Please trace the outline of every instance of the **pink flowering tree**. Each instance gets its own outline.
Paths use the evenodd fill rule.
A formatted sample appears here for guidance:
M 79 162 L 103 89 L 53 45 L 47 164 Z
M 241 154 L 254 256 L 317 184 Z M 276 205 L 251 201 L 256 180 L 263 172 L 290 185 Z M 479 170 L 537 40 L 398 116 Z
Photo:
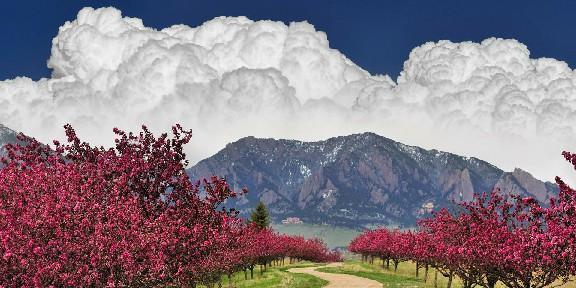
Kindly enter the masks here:
M 503 196 L 497 189 L 489 194 L 476 195 L 473 201 L 460 204 L 457 213 L 452 213 L 445 209 L 436 212 L 433 217 L 419 221 L 419 232 L 401 232 L 382 229 L 367 231 L 352 241 L 350 251 L 363 255 L 363 259 L 374 255 L 388 259 L 412 260 L 418 264 L 430 265 L 449 279 L 448 286 L 450 286 L 454 275 L 462 280 L 464 287 L 480 286 L 490 288 L 494 287 L 498 281 L 510 288 L 546 287 L 553 284 L 566 282 L 575 271 L 576 215 L 576 192 L 558 178 L 560 189 L 559 198 L 551 201 L 550 207 L 546 208 L 530 197 L 522 198 L 516 195 Z M 565 157 L 575 165 L 576 158 L 573 154 L 565 153 Z
M 224 180 L 216 177 L 197 183 L 191 183 L 184 170 L 186 164 L 183 146 L 190 140 L 191 131 L 184 131 L 178 124 L 173 129 L 173 138 L 169 139 L 166 133 L 156 138 L 145 128 L 137 135 L 113 129 L 117 136 L 115 148 L 93 147 L 79 140 L 71 126 L 66 125 L 68 144 L 62 145 L 55 140 L 53 149 L 21 134 L 18 139 L 25 145 L 7 145 L 8 157 L 3 160 L 5 167 L 0 170 L 0 275 L 0 286 L 133 286 L 176 285 L 194 287 L 197 283 L 214 281 L 217 272 L 226 268 L 217 253 L 231 243 L 238 220 L 234 210 L 218 209 L 227 198 L 235 196 Z

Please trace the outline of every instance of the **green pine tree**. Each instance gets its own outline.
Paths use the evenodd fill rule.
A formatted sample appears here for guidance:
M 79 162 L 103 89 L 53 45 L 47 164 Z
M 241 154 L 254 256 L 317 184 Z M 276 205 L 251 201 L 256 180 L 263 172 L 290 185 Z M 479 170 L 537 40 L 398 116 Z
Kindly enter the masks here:
M 268 210 L 262 201 L 260 201 L 251 215 L 251 222 L 255 223 L 260 229 L 264 229 L 268 227 L 270 223 L 269 214 Z

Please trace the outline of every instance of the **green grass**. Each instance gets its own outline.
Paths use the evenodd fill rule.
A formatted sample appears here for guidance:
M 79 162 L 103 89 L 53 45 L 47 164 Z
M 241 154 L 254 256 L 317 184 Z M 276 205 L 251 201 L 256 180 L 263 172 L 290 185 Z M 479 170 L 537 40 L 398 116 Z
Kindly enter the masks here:
M 286 272 L 289 276 L 284 286 L 280 287 L 286 287 L 309 288 L 319 288 L 324 286 L 328 284 L 328 281 L 319 278 L 308 274 L 298 273 L 292 273 Z
M 321 268 L 316 271 L 331 273 L 336 273 L 347 274 L 370 279 L 383 283 L 387 285 L 387 287 L 422 287 L 422 284 L 419 279 L 392 274 L 383 273 L 379 272 L 355 271 L 348 271 L 341 268 L 333 267 L 329 267 L 325 268 Z
M 316 264 L 305 262 L 301 262 L 301 263 L 289 265 L 269 267 L 267 269 L 263 274 L 260 274 L 259 266 L 254 269 L 254 279 L 245 280 L 244 272 L 235 273 L 232 277 L 232 287 L 239 288 L 286 288 L 290 287 L 301 288 L 319 288 L 325 286 L 328 282 L 324 280 L 308 274 L 294 273 L 287 272 L 288 269 L 294 268 L 316 266 Z M 223 277 L 223 287 L 229 287 L 229 282 L 227 277 Z M 203 288 L 205 286 L 199 286 Z
M 384 284 L 385 287 L 420 287 L 427 288 L 434 287 L 434 268 L 429 268 L 428 280 L 425 284 L 424 279 L 424 269 L 420 269 L 420 273 L 418 278 L 415 277 L 415 263 L 411 262 L 402 262 L 399 264 L 397 272 L 394 273 L 392 261 L 390 264 L 390 270 L 382 267 L 382 263 L 379 259 L 375 259 L 373 264 L 364 263 L 357 260 L 349 260 L 345 261 L 344 265 L 340 267 L 320 268 L 316 270 L 331 273 L 336 273 L 349 274 L 374 280 Z M 448 279 L 438 272 L 438 287 L 446 287 Z M 459 279 L 453 279 L 452 287 L 456 288 L 463 286 Z
M 342 267 L 321 268 L 317 269 L 319 271 L 333 273 L 338 273 L 354 275 L 361 277 L 369 278 L 384 284 L 384 287 L 411 287 L 434 288 L 434 278 L 435 272 L 433 268 L 429 269 L 428 279 L 427 283 L 424 283 L 424 269 L 420 269 L 419 277 L 415 278 L 415 263 L 408 261 L 399 263 L 397 272 L 393 272 L 393 267 L 391 262 L 391 271 L 381 267 L 382 263 L 379 259 L 375 259 L 373 264 L 363 263 L 358 260 L 352 260 L 346 261 Z M 438 272 L 438 283 L 437 287 L 447 287 L 448 279 Z M 462 281 L 455 276 L 452 283 L 452 288 L 458 288 L 463 286 Z M 557 287 L 566 288 L 576 288 L 576 282 L 572 281 Z M 503 284 L 499 282 L 496 287 L 499 288 L 506 288 Z
M 272 226 L 274 230 L 284 234 L 302 236 L 306 238 L 320 238 L 326 243 L 329 248 L 343 247 L 347 247 L 351 241 L 353 239 L 361 233 L 361 231 L 347 228 L 329 225 L 307 224 L 274 224 Z
M 373 265 L 366 263 L 360 263 L 364 267 L 370 267 L 370 269 L 384 273 L 388 273 L 401 276 L 408 277 L 412 279 L 416 279 L 421 283 L 419 287 L 434 287 L 434 280 L 435 270 L 431 267 L 429 268 L 428 279 L 427 283 L 424 283 L 424 269 L 420 269 L 419 277 L 417 279 L 415 276 L 415 268 L 416 266 L 414 262 L 406 261 L 399 264 L 397 272 L 394 273 L 392 261 L 390 264 L 390 271 L 382 267 L 382 262 L 376 258 Z M 438 273 L 438 287 L 446 287 L 448 282 L 448 278 L 443 276 L 442 274 Z M 455 277 L 453 280 L 452 287 L 456 288 L 462 286 L 461 281 Z

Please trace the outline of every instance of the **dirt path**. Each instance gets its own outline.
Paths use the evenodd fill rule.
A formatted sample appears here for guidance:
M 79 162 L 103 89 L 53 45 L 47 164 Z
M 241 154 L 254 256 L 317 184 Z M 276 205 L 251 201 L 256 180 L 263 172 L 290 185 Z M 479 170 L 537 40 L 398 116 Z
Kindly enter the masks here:
M 332 263 L 325 266 L 318 267 L 296 268 L 289 269 L 288 271 L 294 273 L 304 273 L 312 275 L 325 280 L 329 282 L 328 286 L 324 286 L 324 288 L 383 288 L 382 284 L 376 281 L 356 276 L 344 274 L 327 273 L 323 272 L 316 271 L 317 268 L 328 267 L 337 267 L 342 265 L 342 263 Z

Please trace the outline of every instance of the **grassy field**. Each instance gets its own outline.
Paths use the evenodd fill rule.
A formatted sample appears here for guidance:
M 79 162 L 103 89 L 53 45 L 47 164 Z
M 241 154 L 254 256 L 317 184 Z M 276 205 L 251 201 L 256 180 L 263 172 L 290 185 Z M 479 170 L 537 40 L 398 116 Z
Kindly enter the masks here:
M 353 275 L 374 280 L 384 284 L 384 287 L 413 287 L 434 288 L 434 278 L 435 272 L 433 268 L 429 268 L 428 281 L 424 284 L 424 269 L 420 269 L 419 277 L 415 278 L 415 263 L 411 262 L 401 262 L 398 267 L 398 271 L 395 273 L 391 262 L 391 271 L 382 267 L 382 261 L 374 259 L 374 264 L 363 263 L 358 260 L 347 260 L 342 267 L 319 268 L 318 271 L 333 273 L 340 273 Z M 448 279 L 438 272 L 438 287 L 447 287 Z M 576 281 L 572 281 L 563 285 L 554 287 L 571 288 L 576 288 Z M 453 280 L 452 287 L 455 288 L 462 287 L 462 283 L 456 276 Z M 496 286 L 499 288 L 506 288 L 500 283 Z
M 395 274 L 367 271 L 360 269 L 349 267 L 327 267 L 325 268 L 320 268 L 317 270 L 321 272 L 334 273 L 339 273 L 352 275 L 370 279 L 386 284 L 386 287 L 421 287 L 421 284 L 419 280 L 411 277 L 408 277 Z
M 420 270 L 420 278 L 415 278 L 415 267 L 413 263 L 404 262 L 399 264 L 397 274 L 392 270 L 383 269 L 381 265 L 381 261 L 375 261 L 374 264 L 363 263 L 357 260 L 350 260 L 345 262 L 343 266 L 339 267 L 319 268 L 318 271 L 333 273 L 340 273 L 353 275 L 374 280 L 384 284 L 384 287 L 434 287 L 434 269 L 429 269 L 428 283 L 424 283 L 423 277 L 424 269 Z M 448 279 L 439 274 L 438 275 L 438 287 L 446 287 Z M 460 287 L 461 285 L 459 281 L 455 279 L 452 287 Z
M 261 275 L 258 266 L 254 271 L 254 279 L 245 280 L 244 272 L 234 274 L 232 278 L 232 287 L 239 288 L 286 288 L 290 287 L 301 288 L 319 288 L 324 286 L 328 283 L 324 280 L 308 274 L 292 273 L 285 271 L 291 268 L 317 266 L 316 264 L 305 262 L 301 262 L 297 264 L 270 267 Z M 222 287 L 230 287 L 229 282 L 227 277 L 223 277 Z M 205 286 L 201 286 L 200 287 L 205 288 Z
M 331 226 L 332 225 L 304 224 L 274 224 L 272 226 L 274 230 L 284 234 L 293 235 L 299 235 L 308 238 L 320 238 L 326 243 L 329 248 L 344 247 L 348 246 L 351 240 L 360 234 L 362 231 L 347 228 Z
M 398 267 L 398 271 L 394 273 L 392 263 L 391 264 L 391 270 L 382 267 L 382 261 L 378 259 L 374 259 L 374 264 L 363 263 L 356 259 L 348 260 L 341 267 L 328 267 L 318 268 L 318 271 L 330 273 L 337 273 L 353 275 L 374 280 L 384 284 L 384 287 L 412 287 L 431 288 L 435 287 L 434 282 L 435 272 L 433 268 L 429 268 L 428 281 L 424 283 L 424 269 L 420 269 L 419 277 L 415 277 L 415 263 L 411 262 L 401 262 Z M 307 262 L 301 262 L 296 264 L 270 267 L 261 275 L 258 266 L 254 271 L 254 279 L 245 280 L 242 272 L 233 275 L 231 287 L 240 288 L 319 288 L 327 285 L 326 281 L 311 275 L 298 273 L 291 273 L 286 271 L 291 268 L 320 266 L 324 265 Z M 437 287 L 446 287 L 448 282 L 447 278 L 438 272 Z M 456 276 L 451 284 L 453 288 L 462 287 L 462 283 Z M 573 281 L 557 287 L 568 288 L 576 288 L 576 282 Z M 222 287 L 230 287 L 227 277 L 223 277 Z M 497 288 L 505 288 L 500 283 Z

